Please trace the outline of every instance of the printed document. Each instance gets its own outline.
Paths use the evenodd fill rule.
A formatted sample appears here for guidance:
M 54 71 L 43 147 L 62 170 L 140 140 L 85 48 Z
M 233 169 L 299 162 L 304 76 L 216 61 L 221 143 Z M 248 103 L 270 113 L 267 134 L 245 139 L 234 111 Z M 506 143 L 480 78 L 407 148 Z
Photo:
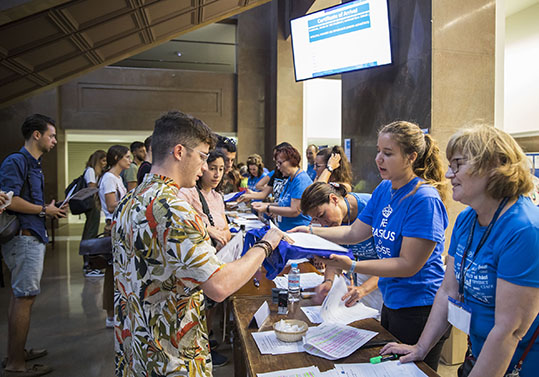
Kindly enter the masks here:
M 278 371 L 274 372 L 262 373 L 257 373 L 257 377 L 328 377 L 320 373 L 319 369 L 315 365 L 310 367 L 298 368 Z
M 259 350 L 261 354 L 272 354 L 272 355 L 293 353 L 302 352 L 304 351 L 301 339 L 299 342 L 283 342 L 277 339 L 275 332 L 273 331 L 255 332 L 251 333 Z
M 304 339 L 304 348 L 307 353 L 331 360 L 335 360 L 348 356 L 377 335 L 379 333 L 371 331 L 359 329 L 349 326 L 338 324 L 329 323 L 325 322 L 317 327 L 310 327 Z
M 311 323 L 318 324 L 323 322 L 323 320 L 320 314 L 321 306 L 302 306 L 301 309 L 307 317 Z
M 346 377 L 392 377 L 396 376 L 403 377 L 427 377 L 427 375 L 420 370 L 413 362 L 403 364 L 397 360 L 392 361 L 387 361 L 377 364 L 364 363 L 350 364 L 335 364 L 335 369 L 339 372 L 339 376 Z
M 362 303 L 361 301 L 350 307 L 346 307 L 342 298 L 348 291 L 344 277 L 342 275 L 335 278 L 332 286 L 322 305 L 321 312 L 321 316 L 324 322 L 329 322 L 343 324 L 348 324 L 352 322 L 368 318 L 376 318 L 379 314 L 378 310 L 369 307 Z
M 215 254 L 222 262 L 226 263 L 230 263 L 240 258 L 243 248 L 243 233 L 244 232 L 240 231 L 222 248 Z
M 335 243 L 313 234 L 307 233 L 301 233 L 286 233 L 287 236 L 291 238 L 294 242 L 294 246 L 311 249 L 324 250 L 340 252 L 347 252 L 349 250 Z

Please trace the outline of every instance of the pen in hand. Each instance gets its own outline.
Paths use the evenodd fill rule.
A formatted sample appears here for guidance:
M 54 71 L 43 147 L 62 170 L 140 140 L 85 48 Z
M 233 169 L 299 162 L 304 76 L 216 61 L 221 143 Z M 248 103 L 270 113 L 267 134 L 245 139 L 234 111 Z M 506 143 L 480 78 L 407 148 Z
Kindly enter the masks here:
M 370 363 L 373 364 L 377 364 L 385 361 L 394 360 L 398 360 L 400 357 L 400 355 L 394 354 L 391 354 L 387 355 L 383 355 L 370 358 Z

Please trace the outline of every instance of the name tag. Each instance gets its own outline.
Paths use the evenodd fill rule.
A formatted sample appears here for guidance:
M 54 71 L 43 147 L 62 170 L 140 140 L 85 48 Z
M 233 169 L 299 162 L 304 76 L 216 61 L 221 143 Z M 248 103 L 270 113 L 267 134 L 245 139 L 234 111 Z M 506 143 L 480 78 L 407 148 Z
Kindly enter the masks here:
M 469 335 L 471 318 L 472 312 L 471 308 L 467 305 L 459 301 L 452 298 L 453 297 L 448 297 L 448 321 L 454 326 Z

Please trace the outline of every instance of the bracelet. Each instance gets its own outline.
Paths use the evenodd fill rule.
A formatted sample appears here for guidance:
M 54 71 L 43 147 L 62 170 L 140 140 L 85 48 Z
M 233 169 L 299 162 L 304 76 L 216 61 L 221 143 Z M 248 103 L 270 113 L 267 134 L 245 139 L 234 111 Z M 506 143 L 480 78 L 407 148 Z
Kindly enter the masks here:
M 271 244 L 267 241 L 265 240 L 261 240 L 257 242 L 252 246 L 257 246 L 262 248 L 265 252 L 266 258 L 273 252 L 273 248 Z
M 354 260 L 353 259 L 352 264 L 349 271 L 350 274 L 353 274 L 356 266 L 356 260 Z
M 272 207 L 268 204 L 266 208 L 266 213 L 270 214 L 270 207 Z
M 315 234 L 313 232 L 312 225 L 311 223 L 309 226 L 309 230 L 311 234 Z
M 329 279 L 325 279 L 322 284 L 323 284 L 328 281 L 332 283 L 333 283 L 333 280 L 328 278 Z

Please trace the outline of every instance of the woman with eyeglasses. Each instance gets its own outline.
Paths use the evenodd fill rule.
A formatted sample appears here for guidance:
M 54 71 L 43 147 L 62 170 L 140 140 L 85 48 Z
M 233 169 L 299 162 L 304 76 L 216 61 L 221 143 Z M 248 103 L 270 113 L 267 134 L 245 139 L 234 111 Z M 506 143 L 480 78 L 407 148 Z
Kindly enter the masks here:
M 274 151 L 274 157 L 277 169 L 287 178 L 286 182 L 279 197 L 277 204 L 256 202 L 252 204 L 252 208 L 262 214 L 264 213 L 273 216 L 277 219 L 277 225 L 281 230 L 286 231 L 300 225 L 309 225 L 311 218 L 301 213 L 300 204 L 301 197 L 304 191 L 312 182 L 308 175 L 299 167 L 301 156 L 297 149 L 290 145 L 286 145 Z
M 458 376 L 505 376 L 536 376 L 539 369 L 539 338 L 534 338 L 539 332 L 539 208 L 533 204 L 527 195 L 533 188 L 532 177 L 528 160 L 520 147 L 510 135 L 491 126 L 481 126 L 459 131 L 450 138 L 446 151 L 447 157 L 450 163 L 446 175 L 453 187 L 453 199 L 469 206 L 459 214 L 452 232 L 451 242 L 446 260 L 446 270 L 443 283 L 437 294 L 429 320 L 417 343 L 413 346 L 389 344 L 382 351 L 407 355 L 399 359 L 403 362 L 423 359 L 427 352 L 451 323 L 468 332 L 471 345 L 470 354 Z M 526 348 L 529 352 L 524 358 Z
M 384 303 L 381 313 L 381 325 L 403 342 L 415 343 L 423 330 L 444 274 L 442 256 L 448 217 L 443 201 L 446 195 L 447 182 L 444 177 L 440 152 L 436 142 L 415 124 L 403 121 L 397 121 L 384 126 L 378 133 L 377 154 L 375 160 L 383 181 L 375 189 L 369 202 L 358 218 L 350 226 L 297 228 L 292 231 L 312 232 L 339 244 L 356 244 L 373 236 L 379 259 L 354 261 L 346 256 L 334 255 L 321 260 L 327 266 L 352 273 L 356 272 L 379 277 L 378 286 L 382 294 Z M 436 371 L 445 336 L 430 351 L 424 361 Z
M 341 146 L 334 146 L 331 148 L 326 148 L 319 151 L 316 156 L 314 168 L 316 172 L 316 177 L 313 182 L 323 182 L 327 183 L 332 182 L 336 182 L 344 185 L 347 191 L 351 192 L 352 175 L 351 166 Z

